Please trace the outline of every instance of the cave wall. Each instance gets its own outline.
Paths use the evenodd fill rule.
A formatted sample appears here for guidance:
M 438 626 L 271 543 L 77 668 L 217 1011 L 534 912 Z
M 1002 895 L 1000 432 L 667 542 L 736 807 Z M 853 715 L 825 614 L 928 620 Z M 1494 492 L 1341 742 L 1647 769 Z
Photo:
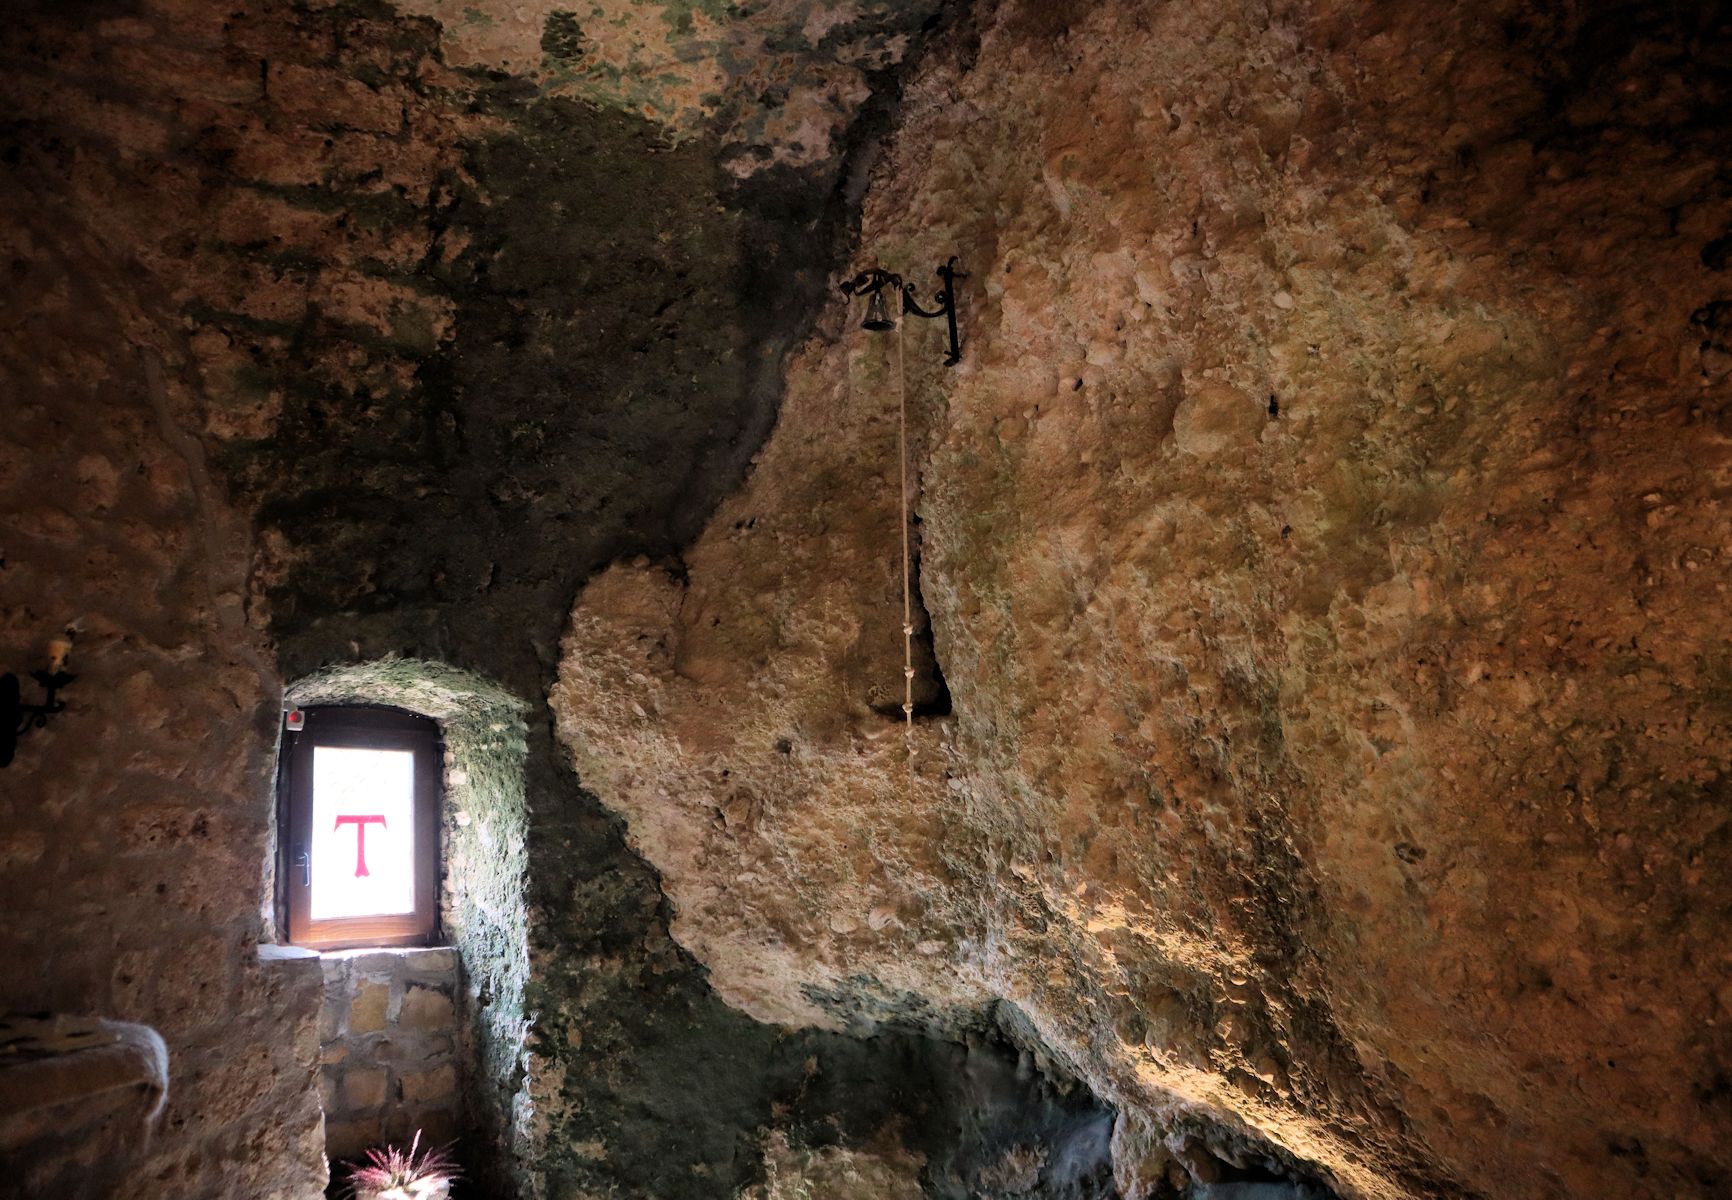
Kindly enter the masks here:
M 445 923 L 461 954 L 458 1020 L 468 1039 L 467 1119 L 492 1141 L 459 1150 L 475 1185 L 491 1194 L 716 1196 L 847 1158 L 843 1139 L 901 1145 L 900 1167 L 963 1195 L 985 1171 L 1045 1171 L 1043 1145 L 1071 1146 L 1053 1171 L 1089 1194 L 1103 1186 L 1105 1110 L 1055 1064 L 1034 1061 L 982 1014 L 966 1047 L 913 1025 L 867 1039 L 773 1028 L 727 1008 L 672 938 L 658 882 L 556 748 L 544 703 L 571 597 L 586 574 L 622 553 L 671 557 L 739 478 L 775 416 L 784 348 L 804 337 L 841 253 L 865 157 L 936 6 L 781 4 L 740 13 L 677 5 L 619 5 L 590 19 L 522 5 L 493 26 L 464 14 L 375 3 L 147 1 L 19 6 L 4 30 L 9 269 L 7 368 L 19 416 L 7 429 L 7 665 L 26 663 L 69 620 L 88 689 L 7 775 L 9 936 L 36 970 L 9 979 L 8 1005 L 101 1011 L 158 1025 L 171 1043 L 171 1109 L 131 1182 L 138 1195 L 311 1196 L 323 1186 L 317 963 L 255 967 L 252 947 L 268 937 L 273 756 L 280 698 L 395 703 L 441 720 L 449 749 Z M 669 50 L 695 84 L 671 107 L 644 103 L 641 73 Z M 82 827 L 76 844 L 53 833 L 62 819 Z
M 171 1107 L 133 1175 L 144 1195 L 312 1195 L 322 1184 L 316 970 L 259 961 L 280 686 L 371 663 L 429 663 L 484 698 L 472 740 L 512 778 L 487 794 L 522 837 L 487 858 L 493 910 L 448 892 L 450 923 L 480 950 L 462 990 L 492 1147 L 469 1147 L 488 1188 L 542 1195 L 1157 1195 L 1181 1181 L 1313 1175 L 1349 1195 L 1715 1195 L 1727 1179 L 1725 661 L 1717 640 L 1727 372 L 1726 22 L 1716 6 L 1466 4 L 816 3 L 529 3 L 91 0 L 15 5 L 0 35 L 8 421 L 0 433 L 0 667 L 31 666 L 48 635 L 78 623 L 73 704 L 0 779 L 8 976 L 5 1005 L 96 1012 L 157 1025 L 171 1044 Z M 892 342 L 865 340 L 833 293 L 859 218 L 858 252 L 917 278 L 961 254 L 966 363 L 942 370 L 930 326 L 910 327 L 906 344 L 929 695 L 910 757 L 892 713 L 901 673 Z
M 918 1018 L 937 1025 L 1009 1001 L 1080 1078 L 1126 1112 L 1115 1150 L 1126 1195 L 1154 1195 L 1171 1156 L 1202 1180 L 1222 1165 L 1182 1131 L 1193 1117 L 1268 1140 L 1349 1196 L 1715 1196 L 1728 1186 L 1726 688 L 1718 615 L 1726 588 L 1728 186 L 1723 108 L 1732 37 L 1720 6 L 1307 3 L 988 5 L 908 83 L 901 120 L 866 194 L 861 255 L 919 279 L 952 252 L 962 256 L 965 364 L 946 372 L 928 326 L 906 330 L 923 597 L 955 713 L 917 723 L 910 751 L 876 702 L 900 683 L 894 339 L 870 340 L 838 299 L 793 363 L 779 423 L 750 477 L 671 571 L 620 563 L 587 585 L 574 610 L 555 707 L 578 769 L 660 874 L 678 939 L 736 1008 L 788 1026 Z

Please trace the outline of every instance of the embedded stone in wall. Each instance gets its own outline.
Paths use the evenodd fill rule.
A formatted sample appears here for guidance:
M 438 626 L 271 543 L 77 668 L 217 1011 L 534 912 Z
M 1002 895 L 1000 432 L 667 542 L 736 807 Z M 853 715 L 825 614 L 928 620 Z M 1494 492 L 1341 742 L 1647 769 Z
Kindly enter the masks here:
M 384 982 L 368 980 L 360 984 L 349 1002 L 346 1030 L 352 1034 L 360 1034 L 380 1032 L 385 1028 L 385 1011 L 389 998 L 389 990 Z
M 1265 409 L 1241 389 L 1211 380 L 1202 382 L 1190 391 L 1178 405 L 1174 417 L 1174 432 L 1178 448 L 1182 451 L 1205 457 L 1226 451 L 1234 447 L 1253 443 L 1266 421 Z
M 404 1027 L 428 1031 L 450 1031 L 454 1024 L 454 1007 L 450 993 L 416 984 L 409 986 L 403 998 L 398 1018 Z

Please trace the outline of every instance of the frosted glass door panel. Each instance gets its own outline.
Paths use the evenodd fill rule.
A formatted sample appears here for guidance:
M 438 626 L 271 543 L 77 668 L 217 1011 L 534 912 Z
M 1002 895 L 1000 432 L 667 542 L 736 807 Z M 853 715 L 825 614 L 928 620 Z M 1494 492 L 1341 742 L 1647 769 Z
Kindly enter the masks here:
M 414 755 L 411 751 L 315 746 L 313 778 L 310 918 L 320 920 L 404 914 L 414 912 Z

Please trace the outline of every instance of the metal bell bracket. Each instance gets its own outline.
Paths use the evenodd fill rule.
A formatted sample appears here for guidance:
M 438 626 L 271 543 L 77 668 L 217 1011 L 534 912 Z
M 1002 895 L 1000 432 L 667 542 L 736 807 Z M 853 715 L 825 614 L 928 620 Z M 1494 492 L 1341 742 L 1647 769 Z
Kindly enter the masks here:
M 883 303 L 883 292 L 887 288 L 901 294 L 902 313 L 928 319 L 946 317 L 949 342 L 944 364 L 950 366 L 958 365 L 961 359 L 955 296 L 955 279 L 968 277 L 955 269 L 958 256 L 951 256 L 947 262 L 937 267 L 935 272 L 942 281 L 942 286 L 933 296 L 934 309 L 926 310 L 916 299 L 915 285 L 904 281 L 899 275 L 876 267 L 866 269 L 842 284 L 840 289 L 848 296 L 868 296 L 868 311 L 863 327 L 879 333 L 894 328 Z

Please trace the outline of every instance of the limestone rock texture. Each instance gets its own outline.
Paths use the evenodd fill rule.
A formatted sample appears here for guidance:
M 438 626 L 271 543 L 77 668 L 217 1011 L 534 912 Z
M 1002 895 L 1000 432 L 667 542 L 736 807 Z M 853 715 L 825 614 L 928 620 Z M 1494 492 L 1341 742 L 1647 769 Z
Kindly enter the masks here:
M 765 1152 L 766 1182 L 741 1193 L 741 1200 L 809 1200 L 817 1195 L 842 1200 L 921 1200 L 926 1195 L 919 1181 L 919 1161 L 890 1147 L 887 1153 L 870 1155 L 832 1146 L 818 1151 L 795 1151 L 784 1134 L 770 1136 Z
M 674 907 L 671 929 L 729 1003 L 764 1021 L 858 1029 L 884 1020 L 956 1027 L 999 1000 L 1017 1008 L 1057 1058 L 1122 1111 L 1113 1146 L 1125 1196 L 1161 1195 L 1169 1154 L 1200 1180 L 1218 1167 L 1182 1131 L 1203 1117 L 1280 1148 L 1345 1196 L 1708 1197 L 1732 1185 L 1732 993 L 1726 500 L 1732 456 L 1724 311 L 1730 311 L 1727 97 L 1732 36 L 1717 10 L 1616 4 L 1263 2 L 1046 4 L 986 4 L 920 66 L 867 194 L 858 251 L 926 287 L 932 264 L 960 255 L 965 362 L 945 370 L 931 326 L 874 340 L 838 297 L 790 368 L 778 422 L 749 476 L 677 562 L 623 561 L 589 582 L 575 605 L 553 707 L 582 781 L 623 818 Z M 902 378 L 910 416 L 921 612 L 949 698 L 903 737 L 896 415 Z

